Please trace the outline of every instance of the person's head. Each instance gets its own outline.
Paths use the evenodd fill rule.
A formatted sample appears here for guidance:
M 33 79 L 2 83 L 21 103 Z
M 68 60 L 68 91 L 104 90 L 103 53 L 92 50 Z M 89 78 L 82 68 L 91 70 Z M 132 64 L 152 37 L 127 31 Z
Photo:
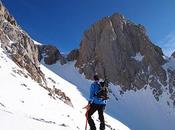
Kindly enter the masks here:
M 94 75 L 94 81 L 99 81 L 99 79 L 98 75 Z

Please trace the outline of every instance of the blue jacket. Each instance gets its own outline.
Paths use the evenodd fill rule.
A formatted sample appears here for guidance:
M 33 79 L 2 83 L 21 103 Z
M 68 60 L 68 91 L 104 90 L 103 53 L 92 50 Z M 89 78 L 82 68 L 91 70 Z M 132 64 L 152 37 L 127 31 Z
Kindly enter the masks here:
M 102 105 L 106 105 L 106 100 L 101 99 L 103 98 L 98 98 L 98 97 L 94 95 L 100 91 L 100 86 L 99 88 L 98 82 L 95 82 L 91 84 L 90 91 L 89 103 L 93 104 L 91 103 Z

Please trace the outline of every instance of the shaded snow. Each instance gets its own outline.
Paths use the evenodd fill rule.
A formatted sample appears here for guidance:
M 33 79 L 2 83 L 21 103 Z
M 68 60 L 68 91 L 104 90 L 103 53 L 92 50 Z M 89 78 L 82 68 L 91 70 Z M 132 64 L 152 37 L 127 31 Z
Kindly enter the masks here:
M 145 56 L 142 56 L 140 52 L 138 53 L 135 54 L 137 55 L 130 57 L 132 58 L 139 62 L 141 62 L 144 57 Z

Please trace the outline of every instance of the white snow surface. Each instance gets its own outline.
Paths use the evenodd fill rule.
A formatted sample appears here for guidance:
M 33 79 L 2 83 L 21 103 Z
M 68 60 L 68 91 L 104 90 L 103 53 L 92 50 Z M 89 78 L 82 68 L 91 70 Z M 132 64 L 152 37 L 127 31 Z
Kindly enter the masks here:
M 35 40 L 33 40 L 34 44 L 39 45 L 43 45 Z
M 52 88 L 54 84 L 56 88 L 60 89 L 72 100 L 73 107 L 66 104 L 57 98 L 55 99 L 47 94 L 49 93 L 37 83 L 28 76 L 29 74 L 26 70 L 19 67 L 3 52 L 2 48 L 0 48 L 0 109 L 0 129 L 3 130 L 83 130 L 85 127 L 85 114 L 86 110 L 82 109 L 87 104 L 87 100 L 83 97 L 81 92 L 76 88 L 78 87 L 65 80 L 42 65 L 40 66 L 42 70 L 46 76 L 48 87 Z M 108 125 L 105 130 L 111 130 L 110 126 L 116 130 L 131 130 L 120 122 L 109 115 L 105 114 L 106 124 Z M 99 127 L 98 114 L 97 116 L 97 112 L 94 116 L 94 118 L 98 128 Z M 82 80 L 87 82 L 85 79 L 77 79 L 80 77 L 74 77 L 76 75 L 72 75 L 68 74 L 74 78 L 74 81 L 81 81 Z M 65 75 L 67 75 L 67 71 L 65 69 Z M 56 82 L 54 82 L 48 79 L 52 79 Z M 86 84 L 82 86 L 83 90 Z
M 146 88 L 139 91 L 129 91 L 127 92 L 123 95 L 120 94 L 120 86 L 117 86 L 110 84 L 110 89 L 112 92 L 110 95 L 110 99 L 109 99 L 107 104 L 106 113 L 118 120 L 119 120 L 126 125 L 132 130 L 175 130 L 175 108 L 172 106 L 168 106 L 167 103 L 168 98 L 166 93 L 163 93 L 163 94 L 160 98 L 159 102 L 155 99 L 149 86 L 145 86 Z M 78 69 L 74 67 L 75 63 L 76 62 L 70 62 L 62 66 L 59 62 L 53 65 L 47 65 L 43 63 L 42 64 L 66 80 L 75 85 L 85 98 L 88 99 L 89 95 L 89 87 L 92 82 L 92 81 L 87 80 L 84 75 L 79 74 Z M 118 100 L 115 99 L 117 98 Z
M 132 58 L 139 62 L 141 62 L 144 57 L 145 56 L 142 56 L 140 52 L 139 53 L 135 53 L 137 54 L 133 57 L 130 58 Z

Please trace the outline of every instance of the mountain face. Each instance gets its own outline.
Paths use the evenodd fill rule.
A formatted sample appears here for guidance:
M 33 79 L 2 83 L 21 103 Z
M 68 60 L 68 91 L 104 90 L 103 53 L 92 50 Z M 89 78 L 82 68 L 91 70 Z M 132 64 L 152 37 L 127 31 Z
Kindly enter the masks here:
M 39 67 L 38 54 L 38 49 L 36 45 L 35 45 L 33 41 L 26 32 L 22 30 L 15 20 L 13 16 L 10 15 L 7 9 L 3 6 L 1 2 L 0 3 L 0 42 L 2 43 L 1 46 L 9 55 L 15 63 L 19 65 L 21 67 L 26 69 L 30 74 L 33 79 L 40 83 L 44 81 L 44 75 L 41 71 Z
M 140 89 L 140 87 L 148 83 L 149 75 L 153 74 L 163 82 L 166 78 L 165 71 L 161 67 L 166 61 L 162 58 L 163 54 L 160 48 L 152 44 L 145 32 L 144 27 L 140 25 L 136 25 L 126 20 L 123 16 L 118 14 L 115 14 L 110 17 L 106 17 L 99 21 L 93 25 L 86 31 L 85 30 L 84 36 L 81 42 L 80 51 L 80 55 L 77 61 L 76 66 L 85 74 L 87 78 L 92 78 L 95 73 L 99 74 L 102 79 L 107 76 L 110 81 L 114 83 L 122 85 L 124 89 L 130 89 L 135 88 Z
M 173 71 L 170 72 L 162 66 L 168 62 L 163 58 L 164 55 L 161 49 L 157 46 L 152 43 L 147 35 L 144 27 L 139 24 L 137 25 L 127 20 L 121 15 L 116 13 L 109 17 L 105 17 L 94 24 L 88 29 L 84 33 L 84 35 L 81 41 L 79 52 L 79 56 L 75 65 L 75 66 L 79 68 L 80 73 L 83 73 L 88 79 L 92 79 L 93 75 L 96 73 L 103 79 L 106 77 L 112 83 L 120 85 L 123 91 L 130 90 L 139 90 L 148 86 L 150 86 L 153 94 L 158 101 L 159 97 L 163 93 L 164 89 L 169 90 L 173 87 L 172 93 L 174 93 L 174 86 L 170 83 L 172 79 L 171 78 Z

